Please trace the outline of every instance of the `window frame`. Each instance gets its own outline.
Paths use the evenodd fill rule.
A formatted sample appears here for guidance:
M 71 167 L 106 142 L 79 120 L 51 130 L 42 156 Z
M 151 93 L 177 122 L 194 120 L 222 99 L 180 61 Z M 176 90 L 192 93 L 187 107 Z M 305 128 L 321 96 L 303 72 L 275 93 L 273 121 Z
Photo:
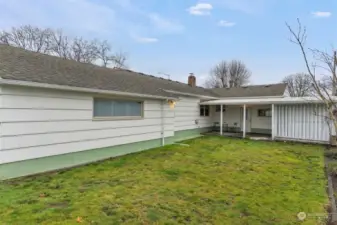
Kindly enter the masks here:
M 99 96 L 94 96 L 92 99 L 92 120 L 95 121 L 104 121 L 123 120 L 139 120 L 144 119 L 144 100 L 142 99 L 132 98 L 114 97 L 101 96 L 97 95 Z M 141 103 L 141 115 L 139 116 L 96 116 L 94 115 L 95 105 L 95 99 L 109 100 L 112 101 L 128 101 L 137 102 Z
M 257 112 L 258 117 L 268 117 L 266 118 L 272 117 L 272 112 L 270 111 L 273 111 L 269 108 L 264 108 L 262 109 L 258 109 Z M 260 111 L 264 111 L 264 115 L 262 115 L 261 116 Z M 267 115 L 267 111 L 271 112 L 270 113 L 270 115 Z
M 199 109 L 199 116 L 202 117 L 209 117 L 210 115 L 210 106 L 208 105 L 198 105 L 200 106 Z M 208 115 L 206 115 L 206 108 L 208 108 Z
M 221 110 L 221 105 L 215 105 L 215 112 L 220 112 Z M 226 112 L 226 108 L 224 104 L 223 107 L 223 112 Z

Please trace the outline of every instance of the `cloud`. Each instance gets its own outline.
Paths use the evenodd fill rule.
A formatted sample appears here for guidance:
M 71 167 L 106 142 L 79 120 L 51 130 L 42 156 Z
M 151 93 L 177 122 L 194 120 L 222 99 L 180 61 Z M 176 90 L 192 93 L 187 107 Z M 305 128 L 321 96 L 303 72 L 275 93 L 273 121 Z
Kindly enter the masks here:
M 322 11 L 315 11 L 317 12 L 312 12 L 312 15 L 315 17 L 322 17 L 320 18 L 324 17 L 327 18 L 325 17 L 329 17 L 333 14 L 330 12 L 324 11 L 326 12 Z
M 62 28 L 74 35 L 84 35 L 90 33 L 101 33 L 110 32 L 114 29 L 115 23 L 115 11 L 107 6 L 96 3 L 86 0 L 60 0 L 56 1 L 34 0 L 27 0 L 25 1 L 15 0 L 9 1 L 0 1 L 0 24 L 1 28 L 7 28 L 10 26 L 16 26 L 24 24 L 30 24 L 36 26 L 58 28 Z
M 164 18 L 158 14 L 154 13 L 152 13 L 148 15 L 148 16 L 152 24 L 158 29 L 166 33 L 175 33 L 180 32 L 185 29 L 184 28 L 182 25 L 176 22 Z
M 207 3 L 199 3 L 194 6 L 192 6 L 186 10 L 190 13 L 190 14 L 198 16 L 209 15 L 211 14 L 211 9 L 212 11 L 213 7 L 211 4 Z
M 156 38 L 146 37 L 134 37 L 135 40 L 140 43 L 154 43 L 160 41 Z
M 220 20 L 218 23 L 219 26 L 226 27 L 232 27 L 236 25 L 236 23 L 235 22 L 231 22 L 224 20 Z
M 262 12 L 266 10 L 267 7 L 273 4 L 275 4 L 276 0 L 208 0 L 209 2 L 215 6 L 217 6 L 225 8 L 230 10 L 242 12 L 248 14 L 257 14 Z
M 0 29 L 8 29 L 13 26 L 19 26 L 25 24 L 29 24 L 40 27 L 61 28 L 70 36 L 82 36 L 86 38 L 93 38 L 113 40 L 116 41 L 128 37 L 142 43 L 151 43 L 159 41 L 156 36 L 182 32 L 184 28 L 180 23 L 163 17 L 156 13 L 150 13 L 145 11 L 132 0 L 112 0 L 108 2 L 88 0 L 51 0 L 47 1 L 43 0 L 14 0 L 8 1 L 4 0 L 0 0 Z M 131 32 L 137 35 L 130 36 Z

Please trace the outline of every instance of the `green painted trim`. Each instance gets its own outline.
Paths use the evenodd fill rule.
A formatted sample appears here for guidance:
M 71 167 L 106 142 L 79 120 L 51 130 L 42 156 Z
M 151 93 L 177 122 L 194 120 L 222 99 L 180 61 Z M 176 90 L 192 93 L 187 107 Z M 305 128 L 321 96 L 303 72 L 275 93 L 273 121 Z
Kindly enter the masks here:
M 206 128 L 200 128 L 188 130 L 176 131 L 174 135 L 174 138 L 175 142 L 184 140 L 191 139 L 198 137 L 199 137 L 204 133 L 208 132 L 212 130 L 212 127 L 208 127 Z
M 161 146 L 161 139 L 154 139 L 156 140 L 143 141 L 134 143 L 103 148 L 84 151 L 65 154 L 46 157 L 16 162 L 0 165 L 0 179 L 6 179 L 23 176 L 66 168 L 82 165 L 97 161 L 141 151 L 148 149 L 159 147 Z
M 152 140 L 139 142 L 97 149 L 65 154 L 46 157 L 10 163 L 0 165 L 0 180 L 13 178 L 35 174 L 40 173 L 78 166 L 110 158 L 115 157 L 159 147 L 163 144 L 161 139 Z M 209 131 L 211 128 L 200 128 L 191 130 L 177 131 L 174 136 L 165 138 L 165 145 L 173 144 L 175 142 L 193 138 L 201 136 L 201 133 Z
M 251 133 L 262 134 L 270 134 L 271 136 L 272 132 L 271 129 L 267 129 L 255 128 L 251 128 Z

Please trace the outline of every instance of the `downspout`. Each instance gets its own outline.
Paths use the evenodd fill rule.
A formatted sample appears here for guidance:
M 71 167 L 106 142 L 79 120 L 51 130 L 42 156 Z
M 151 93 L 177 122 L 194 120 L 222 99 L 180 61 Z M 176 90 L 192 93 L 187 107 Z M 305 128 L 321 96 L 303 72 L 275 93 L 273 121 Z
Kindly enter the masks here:
M 165 144 L 165 126 L 164 128 L 165 124 L 165 113 L 164 109 L 165 103 L 166 101 L 164 100 L 162 101 L 161 102 L 161 140 L 162 138 L 161 143 L 161 145 L 164 146 Z

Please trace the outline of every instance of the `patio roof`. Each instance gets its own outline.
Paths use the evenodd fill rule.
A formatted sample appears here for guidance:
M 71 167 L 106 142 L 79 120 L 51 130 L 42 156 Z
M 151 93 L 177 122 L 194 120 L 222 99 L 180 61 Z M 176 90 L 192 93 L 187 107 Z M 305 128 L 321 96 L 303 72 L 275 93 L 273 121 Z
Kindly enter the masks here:
M 303 103 L 312 104 L 323 103 L 323 101 L 322 100 L 315 97 L 271 97 L 269 98 L 263 97 L 261 98 L 225 98 L 216 100 L 206 101 L 199 103 L 202 105 L 250 105 L 254 104 L 255 105 L 276 104 L 296 104 Z M 337 101 L 337 96 L 333 98 Z

